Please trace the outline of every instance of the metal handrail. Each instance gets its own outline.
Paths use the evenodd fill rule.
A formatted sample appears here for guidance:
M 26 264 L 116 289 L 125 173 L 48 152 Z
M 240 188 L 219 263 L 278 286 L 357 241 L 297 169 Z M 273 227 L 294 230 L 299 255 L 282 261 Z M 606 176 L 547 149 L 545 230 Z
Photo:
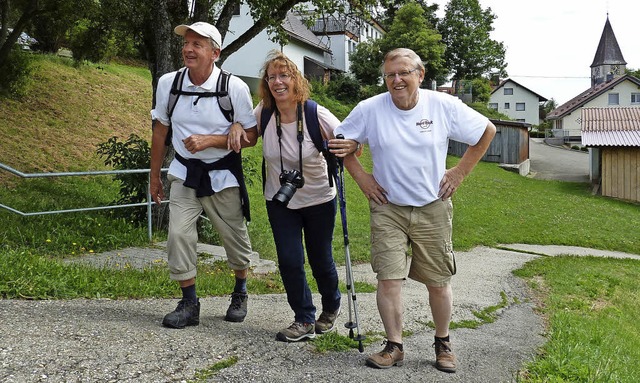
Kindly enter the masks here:
M 57 210 L 34 212 L 23 212 L 16 209 L 0 203 L 0 207 L 13 213 L 23 216 L 31 216 L 57 214 L 85 211 L 91 211 L 143 206 L 147 206 L 148 234 L 149 242 L 152 238 L 152 207 L 155 203 L 152 199 L 149 190 L 147 186 L 147 202 L 136 203 L 132 204 L 112 205 L 71 209 Z M 145 173 L 150 174 L 150 169 L 132 169 L 118 170 L 96 171 L 74 172 L 27 173 L 25 173 L 15 169 L 5 164 L 0 163 L 0 169 L 7 171 L 22 178 L 35 178 L 58 177 L 77 176 L 100 175 L 133 174 Z M 169 171 L 167 167 L 160 170 L 163 172 Z M 166 200 L 160 203 L 162 204 L 170 202 Z

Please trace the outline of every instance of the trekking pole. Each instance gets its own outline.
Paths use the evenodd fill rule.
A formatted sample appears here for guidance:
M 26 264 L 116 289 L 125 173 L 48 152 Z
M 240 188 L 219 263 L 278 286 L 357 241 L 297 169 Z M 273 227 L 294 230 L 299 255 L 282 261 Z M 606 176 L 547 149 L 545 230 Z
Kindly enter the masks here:
M 346 284 L 348 295 L 349 320 L 344 326 L 349 329 L 349 337 L 359 343 L 358 349 L 361 353 L 365 350 L 362 343 L 366 337 L 361 335 L 358 320 L 358 314 L 355 287 L 353 279 L 349 246 L 348 232 L 346 214 L 346 204 L 344 178 L 344 166 L 342 158 L 337 158 L 336 177 L 336 184 L 338 191 L 344 243 L 345 252 Z M 339 135 L 335 138 L 343 139 L 343 135 Z M 356 330 L 356 335 L 354 338 L 354 327 Z

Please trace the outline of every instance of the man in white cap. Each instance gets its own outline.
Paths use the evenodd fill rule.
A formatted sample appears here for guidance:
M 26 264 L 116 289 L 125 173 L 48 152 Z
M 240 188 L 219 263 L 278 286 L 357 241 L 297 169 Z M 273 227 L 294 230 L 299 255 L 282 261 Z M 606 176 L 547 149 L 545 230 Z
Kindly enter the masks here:
M 169 96 L 176 72 L 165 74 L 158 81 L 155 108 L 151 111 L 153 123 L 151 158 L 150 193 L 156 203 L 160 204 L 164 196 L 160 173 L 166 150 L 165 140 L 171 129 L 171 143 L 175 150 L 175 158 L 170 164 L 167 178 L 171 185 L 169 226 L 167 247 L 170 278 L 179 282 L 183 296 L 175 310 L 165 316 L 162 323 L 166 327 L 177 328 L 199 324 L 200 303 L 196 295 L 197 231 L 197 219 L 203 210 L 217 231 L 225 248 L 229 266 L 235 273 L 236 282 L 225 320 L 242 323 L 247 313 L 247 299 L 246 280 L 252 251 L 244 218 L 249 219 L 249 208 L 241 165 L 240 148 L 255 145 L 258 135 L 249 88 L 243 81 L 233 75 L 229 79 L 228 92 L 233 110 L 233 121 L 229 122 L 218 105 L 217 84 L 221 71 L 215 64 L 221 53 L 221 34 L 212 24 L 197 22 L 191 25 L 179 25 L 173 31 L 184 38 L 182 52 L 186 72 L 175 107 L 170 113 Z

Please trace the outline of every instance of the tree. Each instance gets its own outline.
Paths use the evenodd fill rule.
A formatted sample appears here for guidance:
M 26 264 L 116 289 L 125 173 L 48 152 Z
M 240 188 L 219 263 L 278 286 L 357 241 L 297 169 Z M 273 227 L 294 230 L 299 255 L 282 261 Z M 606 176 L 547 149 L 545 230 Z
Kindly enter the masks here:
M 436 80 L 442 77 L 445 72 L 443 55 L 445 51 L 445 46 L 441 40 L 441 35 L 430 25 L 425 17 L 423 8 L 418 4 L 414 2 L 410 2 L 401 7 L 397 12 L 392 24 L 389 29 L 388 33 L 381 39 L 380 46 L 383 53 L 385 53 L 396 48 L 402 47 L 411 49 L 417 53 L 423 61 L 426 70 L 425 79 L 423 84 L 430 84 L 432 80 Z
M 626 69 L 626 74 L 628 74 L 637 78 L 640 78 L 640 69 L 635 70 L 633 69 Z
M 452 71 L 454 84 L 459 80 L 479 78 L 492 72 L 498 71 L 502 77 L 506 77 L 505 50 L 503 43 L 495 41 L 490 38 L 490 33 L 493 29 L 492 24 L 496 17 L 489 8 L 482 10 L 478 0 L 450 0 L 445 9 L 445 15 L 438 27 L 447 48 L 444 56 L 445 66 Z
M 353 52 L 349 55 L 350 63 L 350 70 L 361 84 L 366 85 L 375 85 L 379 83 L 381 75 L 380 66 L 382 62 L 383 56 L 380 46 L 380 40 L 370 40 L 359 44 L 358 44 Z
M 552 111 L 558 107 L 557 103 L 555 99 L 551 98 L 552 99 L 548 100 L 540 105 L 539 110 L 539 117 L 541 120 L 545 120 L 548 114 Z
M 158 78 L 163 74 L 174 69 L 179 65 L 175 63 L 172 53 L 176 51 L 172 44 L 176 41 L 172 28 L 178 23 L 191 23 L 197 21 L 206 21 L 216 26 L 220 32 L 224 41 L 231 20 L 235 11 L 240 5 L 240 0 L 193 0 L 192 16 L 184 18 L 176 17 L 174 11 L 176 3 L 182 7 L 187 4 L 187 0 L 144 0 L 152 2 L 151 15 L 152 24 L 146 30 L 152 35 L 145 37 L 153 81 L 155 91 Z M 305 2 L 319 14 L 331 14 L 336 11 L 348 9 L 352 12 L 361 12 L 369 4 L 374 4 L 373 0 L 360 0 L 358 9 L 352 9 L 350 0 L 313 0 L 309 1 L 299 0 L 245 0 L 249 8 L 249 12 L 254 21 L 253 25 L 222 50 L 219 62 L 220 66 L 227 57 L 238 50 L 265 29 L 269 30 L 273 37 L 281 40 L 286 38 L 286 34 L 282 33 L 282 22 L 290 10 L 295 6 Z
M 375 15 L 382 24 L 387 26 L 392 24 L 398 10 L 408 3 L 414 2 L 420 5 L 424 11 L 424 16 L 429 24 L 435 27 L 439 20 L 435 13 L 440 8 L 438 4 L 427 5 L 424 0 L 381 0 L 378 8 L 380 11 Z
M 0 4 L 0 20 L 2 24 L 0 27 L 0 62 L 6 62 L 12 49 L 18 40 L 19 37 L 29 24 L 32 19 L 39 14 L 52 9 L 41 2 L 34 0 L 17 0 L 11 4 L 8 0 L 3 0 Z M 9 33 L 9 24 L 12 24 L 12 31 Z
M 487 104 L 489 101 L 492 89 L 489 80 L 485 78 L 477 78 L 472 80 L 472 102 L 476 103 L 475 102 Z

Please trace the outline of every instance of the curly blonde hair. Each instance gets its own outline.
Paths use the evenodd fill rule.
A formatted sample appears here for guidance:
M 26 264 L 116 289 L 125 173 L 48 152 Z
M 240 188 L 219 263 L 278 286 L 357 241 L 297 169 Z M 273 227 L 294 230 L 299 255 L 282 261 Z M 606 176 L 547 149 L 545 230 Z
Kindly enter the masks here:
M 293 89 L 294 100 L 297 104 L 306 101 L 310 96 L 311 86 L 306 78 L 302 74 L 294 62 L 292 61 L 281 52 L 272 50 L 268 56 L 260 72 L 263 80 L 260 82 L 259 91 L 259 95 L 262 101 L 263 108 L 268 108 L 273 109 L 275 106 L 275 100 L 272 94 L 267 81 L 267 72 L 270 68 L 279 70 L 283 69 L 291 75 L 290 83 Z

